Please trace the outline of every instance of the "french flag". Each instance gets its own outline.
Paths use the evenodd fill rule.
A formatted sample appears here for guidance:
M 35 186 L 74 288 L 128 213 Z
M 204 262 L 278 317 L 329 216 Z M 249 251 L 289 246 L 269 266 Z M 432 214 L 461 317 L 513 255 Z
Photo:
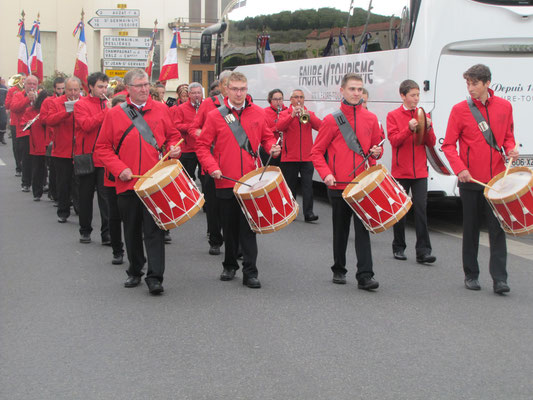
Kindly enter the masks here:
M 87 49 L 84 29 L 84 25 L 83 21 L 80 21 L 73 32 L 74 37 L 79 31 L 79 41 L 76 61 L 74 71 L 74 76 L 78 77 L 81 81 L 84 89 L 89 94 L 89 90 L 87 82 L 88 72 L 88 64 Z
M 152 74 L 153 62 L 153 58 L 154 50 L 156 42 L 156 35 L 158 31 L 156 27 L 154 27 L 151 36 L 152 39 L 149 51 L 147 62 L 145 69 L 145 71 L 148 75 L 149 79 L 151 78 Z
M 18 35 L 20 38 L 19 52 L 18 59 L 17 73 L 21 74 L 29 75 L 30 71 L 28 65 L 28 56 L 27 47 L 25 39 L 25 32 L 24 21 L 22 18 L 19 22 L 19 28 Z
M 40 84 L 43 80 L 43 61 L 41 44 L 40 37 L 40 22 L 35 20 L 30 34 L 34 37 L 34 41 L 31 53 L 29 60 L 30 70 L 31 68 L 31 74 L 37 77 Z
M 266 40 L 264 58 L 264 63 L 274 63 L 275 61 L 275 59 L 270 47 L 269 39 L 267 38 Z
M 169 50 L 167 54 L 162 67 L 160 73 L 159 81 L 164 82 L 171 79 L 178 79 L 179 76 L 178 71 L 177 46 L 177 39 L 181 44 L 181 38 L 180 34 L 178 30 L 174 29 L 173 34 L 173 39 Z

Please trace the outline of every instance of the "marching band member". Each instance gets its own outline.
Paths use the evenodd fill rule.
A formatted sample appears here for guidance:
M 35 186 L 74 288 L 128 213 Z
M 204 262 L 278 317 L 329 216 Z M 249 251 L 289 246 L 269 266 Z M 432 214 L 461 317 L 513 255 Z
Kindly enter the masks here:
M 418 84 L 411 80 L 406 80 L 401 83 L 399 90 L 403 105 L 387 114 L 387 130 L 392 149 L 392 158 L 391 175 L 400 183 L 407 193 L 411 190 L 411 198 L 415 215 L 416 245 L 416 259 L 418 263 L 432 263 L 436 261 L 436 257 L 431 254 L 432 249 L 428 231 L 426 210 L 427 202 L 427 184 L 428 170 L 425 146 L 433 147 L 437 141 L 431 123 L 431 119 L 427 118 L 427 127 L 424 138 L 424 142 L 420 145 L 415 144 L 415 133 L 418 126 L 416 115 L 420 92 Z M 406 260 L 407 258 L 404 253 L 406 247 L 405 236 L 405 224 L 406 216 L 393 226 L 394 238 L 392 245 L 394 259 Z
M 267 124 L 273 132 L 275 137 L 277 141 L 282 133 L 276 129 L 276 125 L 279 119 L 280 112 L 287 110 L 287 107 L 283 103 L 283 92 L 279 89 L 274 89 L 269 92 L 267 98 L 270 105 L 264 108 L 266 117 Z M 266 165 L 269 155 L 261 146 L 260 154 L 263 165 Z M 270 161 L 270 165 L 276 166 L 280 166 L 280 158 L 274 159 L 272 158 Z
M 11 104 L 14 94 L 24 91 L 24 86 L 23 86 L 26 75 L 22 73 L 20 74 L 20 79 L 18 83 L 8 88 L 8 91 L 6 95 L 5 104 L 6 111 L 9 111 L 9 125 L 10 133 L 12 141 L 12 147 L 15 163 L 16 173 L 15 171 L 15 176 L 20 177 L 22 174 L 22 165 L 17 152 L 16 139 L 16 127 L 18 123 L 19 114 L 10 112 Z
M 153 100 L 150 96 L 150 84 L 145 70 L 135 69 L 129 71 L 124 78 L 128 94 L 127 103 L 110 109 L 106 114 L 96 146 L 96 156 L 115 178 L 118 206 L 123 220 L 126 249 L 130 265 L 127 271 L 128 278 L 123 286 L 130 288 L 138 286 L 141 281 L 143 267 L 146 260 L 143 249 L 143 238 L 146 249 L 148 268 L 145 280 L 151 294 L 161 294 L 164 290 L 162 284 L 165 265 L 164 232 L 156 224 L 148 210 L 132 189 L 137 181 L 133 174 L 142 175 L 155 166 L 159 159 L 163 145 L 170 149 L 170 157 L 180 157 L 180 147 L 176 145 L 181 137 L 172 122 L 168 107 L 164 104 Z M 138 121 L 142 123 L 141 128 L 137 129 Z M 148 129 L 142 127 L 144 120 Z
M 21 124 L 20 120 L 27 108 L 33 106 L 38 94 L 38 78 L 30 74 L 24 81 L 24 91 L 19 92 L 14 95 L 12 100 L 10 109 L 13 117 L 17 121 L 16 126 L 16 130 L 17 154 L 22 166 L 22 192 L 30 192 L 32 170 L 30 154 L 30 144 L 29 131 L 23 131 L 23 126 Z
M 275 144 L 276 141 L 272 132 L 266 123 L 263 109 L 251 102 L 251 98 L 247 93 L 247 78 L 242 73 L 234 72 L 228 77 L 227 88 L 228 97 L 224 100 L 224 106 L 210 112 L 197 142 L 197 155 L 202 166 L 215 180 L 217 198 L 220 202 L 225 248 L 225 257 L 220 280 L 229 281 L 233 279 L 238 268 L 237 255 L 239 243 L 243 254 L 243 284 L 250 288 L 260 288 L 261 284 L 258 278 L 256 234 L 251 230 L 238 202 L 233 193 L 234 182 L 257 167 L 257 152 L 260 144 L 276 157 L 280 152 L 280 146 Z M 243 145 L 244 149 L 239 146 L 230 124 L 236 129 L 242 128 L 248 140 Z M 230 178 L 224 180 L 224 175 Z
M 463 211 L 463 232 L 462 255 L 466 289 L 480 291 L 478 254 L 480 226 L 483 219 L 486 221 L 489 233 L 490 249 L 489 271 L 493 280 L 493 289 L 495 293 L 502 294 L 510 291 L 507 281 L 506 259 L 507 255 L 505 234 L 483 194 L 484 187 L 470 180 L 475 179 L 485 184 L 505 169 L 503 150 L 514 161 L 519 155 L 515 145 L 512 106 L 508 101 L 494 95 L 494 91 L 490 89 L 491 71 L 486 65 L 478 64 L 471 67 L 463 74 L 471 99 L 460 102 L 452 108 L 442 149 L 459 181 L 459 188 Z M 459 145 L 459 154 L 457 150 L 457 141 Z
M 318 220 L 318 216 L 313 213 L 313 190 L 312 179 L 314 171 L 310 154 L 313 143 L 312 129 L 318 130 L 322 122 L 314 113 L 310 111 L 304 106 L 305 98 L 302 90 L 296 88 L 292 93 L 290 98 L 291 106 L 280 114 L 278 121 L 276 125 L 276 130 L 284 132 L 280 167 L 295 199 L 298 177 L 300 174 L 303 203 L 303 210 L 305 222 L 312 222 Z
M 96 72 L 89 75 L 87 79 L 89 91 L 87 96 L 81 98 L 74 106 L 74 117 L 76 129 L 75 140 L 75 155 L 92 154 L 94 171 L 88 174 L 78 176 L 79 188 L 79 221 L 80 243 L 91 243 L 94 192 L 96 190 L 101 222 L 101 244 L 110 246 L 111 242 L 109 233 L 108 212 L 108 207 L 104 193 L 104 170 L 102 162 L 94 155 L 94 148 L 105 116 L 110 105 L 105 95 L 109 80 L 108 76 L 100 72 Z
M 5 102 L 7 95 L 8 89 L 5 85 L 5 79 L 0 77 L 0 144 L 6 145 L 5 136 L 7 124 L 7 112 L 5 106 Z
M 383 137 L 376 116 L 361 106 L 361 101 L 363 82 L 361 75 L 350 73 L 345 75 L 342 80 L 340 91 L 343 98 L 340 107 L 344 121 L 349 124 L 351 136 L 361 149 L 352 150 L 348 145 L 333 113 L 325 117 L 311 152 L 311 158 L 316 169 L 328 188 L 328 194 L 332 207 L 334 264 L 331 268 L 333 272 L 333 284 L 346 284 L 346 251 L 350 228 L 350 219 L 354 218 L 355 238 L 355 247 L 357 258 L 357 270 L 356 277 L 359 289 L 370 290 L 379 288 L 379 284 L 374 278 L 370 239 L 369 234 L 362 223 L 342 197 L 342 191 L 346 188 L 346 183 L 336 183 L 352 181 L 358 173 L 364 172 L 365 168 L 363 164 L 355 171 L 351 171 L 364 160 L 364 155 L 372 154 L 368 161 L 371 165 L 375 164 L 375 160 L 381 157 L 383 148 L 378 146 Z M 327 151 L 328 161 L 324 158 Z
M 189 88 L 188 84 L 181 84 L 177 87 L 176 91 L 177 95 L 176 105 L 180 105 L 186 103 L 188 100 L 188 88 Z

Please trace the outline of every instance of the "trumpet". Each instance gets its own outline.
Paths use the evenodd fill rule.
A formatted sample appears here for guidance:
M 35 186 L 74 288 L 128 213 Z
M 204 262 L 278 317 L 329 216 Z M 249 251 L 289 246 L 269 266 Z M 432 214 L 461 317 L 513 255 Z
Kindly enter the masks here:
M 108 86 L 114 90 L 118 84 L 120 82 L 116 79 L 112 79 L 110 80 L 109 81 Z
M 201 104 L 200 101 L 196 101 L 193 103 L 192 104 L 196 111 L 198 111 L 199 108 Z
M 16 75 L 11 76 L 8 81 L 8 86 L 10 87 L 14 86 L 18 86 L 22 91 L 23 87 L 23 75 L 19 74 L 14 74 Z
M 299 114 L 299 120 L 301 124 L 306 124 L 309 122 L 310 118 L 309 114 L 306 110 L 302 108 L 302 110 Z M 300 103 L 297 104 L 300 105 Z

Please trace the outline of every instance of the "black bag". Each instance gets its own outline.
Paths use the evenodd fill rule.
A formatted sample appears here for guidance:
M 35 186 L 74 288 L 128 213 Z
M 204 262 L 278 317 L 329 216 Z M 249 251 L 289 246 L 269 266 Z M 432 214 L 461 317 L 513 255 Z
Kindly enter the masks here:
M 74 165 L 74 175 L 79 176 L 87 175 L 93 173 L 95 169 L 93 161 L 92 153 L 87 153 L 79 155 L 74 155 L 73 159 Z

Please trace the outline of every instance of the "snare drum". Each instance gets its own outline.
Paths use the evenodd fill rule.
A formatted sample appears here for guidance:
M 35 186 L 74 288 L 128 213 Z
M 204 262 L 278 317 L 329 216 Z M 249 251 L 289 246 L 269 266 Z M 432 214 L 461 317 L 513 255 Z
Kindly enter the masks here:
M 528 167 L 516 167 L 510 169 L 507 176 L 503 180 L 504 172 L 497 175 L 487 184 L 494 189 L 484 188 L 484 194 L 500 224 L 504 231 L 515 236 L 527 235 L 533 231 L 533 173 Z
M 250 227 L 254 232 L 264 234 L 273 232 L 279 230 L 288 225 L 295 219 L 298 214 L 299 208 L 281 172 L 280 168 L 273 166 L 268 166 L 261 180 L 259 178 L 263 172 L 264 168 L 257 169 L 243 176 L 240 181 L 252 186 L 247 186 L 240 183 L 235 184 L 233 191 L 240 204 L 242 210 L 248 221 Z
M 363 223 L 367 230 L 373 233 L 379 233 L 384 231 L 391 227 L 401 219 L 409 210 L 412 203 L 402 186 L 398 184 L 383 165 L 376 165 L 366 170 L 356 177 L 357 184 L 349 184 L 344 190 L 342 194 L 343 198 L 354 211 Z
M 159 228 L 167 230 L 174 228 L 190 220 L 202 207 L 204 203 L 204 197 L 178 160 L 169 160 L 155 166 L 152 170 L 148 171 L 145 175 L 149 177 L 139 179 L 134 186 L 134 190 L 147 208 L 154 219 Z

